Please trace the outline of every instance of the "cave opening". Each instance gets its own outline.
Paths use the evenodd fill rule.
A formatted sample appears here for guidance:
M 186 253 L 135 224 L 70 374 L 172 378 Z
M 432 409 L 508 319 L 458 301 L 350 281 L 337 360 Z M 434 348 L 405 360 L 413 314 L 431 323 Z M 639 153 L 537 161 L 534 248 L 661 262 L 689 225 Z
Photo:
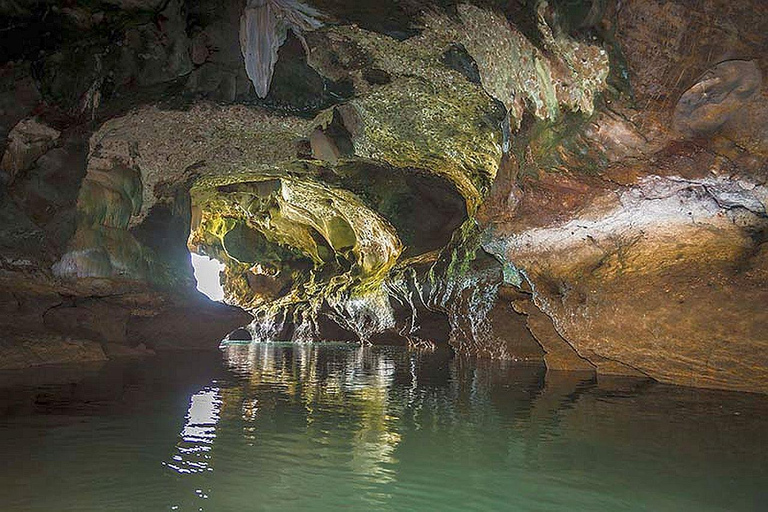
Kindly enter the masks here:
M 224 297 L 224 290 L 221 283 L 220 274 L 224 271 L 225 265 L 216 259 L 212 258 L 192 252 L 190 256 L 196 282 L 196 289 L 214 301 L 223 301 Z
M 268 174 L 250 173 L 221 182 L 199 183 L 190 190 L 190 227 L 187 245 L 199 290 L 210 298 L 242 309 L 256 317 L 249 327 L 255 339 L 273 341 L 338 341 L 401 345 L 426 342 L 446 346 L 450 328 L 445 318 L 435 330 L 429 322 L 412 321 L 408 315 L 417 313 L 406 303 L 415 300 L 416 295 L 395 307 L 388 297 L 387 284 L 400 278 L 395 266 L 404 259 L 419 258 L 432 262 L 469 217 L 465 200 L 452 182 L 416 169 L 400 168 L 369 162 L 342 162 L 334 170 L 320 169 L 318 175 L 274 177 Z
M 751 510 L 768 501 L 768 106 L 768 0 L 86 0 L 0 0 L 0 116 L 0 453 L 13 464 L 0 465 L 1 512 L 40 510 L 543 510 Z

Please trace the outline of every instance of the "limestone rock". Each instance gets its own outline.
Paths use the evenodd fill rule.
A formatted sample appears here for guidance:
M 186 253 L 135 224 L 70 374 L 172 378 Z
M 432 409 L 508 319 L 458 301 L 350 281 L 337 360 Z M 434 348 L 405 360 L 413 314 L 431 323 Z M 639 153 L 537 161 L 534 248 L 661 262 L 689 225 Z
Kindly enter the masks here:
M 322 25 L 319 20 L 320 12 L 296 0 L 249 0 L 241 17 L 240 24 L 240 45 L 247 73 L 254 86 L 259 97 L 264 98 L 268 93 L 278 55 L 278 49 L 284 44 L 289 29 L 303 41 L 302 31 L 317 29 Z
M 10 132 L 7 146 L 0 165 L 0 169 L 9 174 L 9 181 L 13 181 L 17 175 L 30 168 L 33 163 L 55 145 L 61 133 L 35 118 L 29 118 L 19 122 Z
M 680 97 L 700 76 L 717 63 L 735 59 L 756 59 L 759 68 L 765 70 L 768 63 L 764 46 L 768 5 L 764 2 L 731 2 L 724 0 L 635 0 L 631 2 L 623 2 L 611 8 L 615 17 L 611 22 L 625 62 L 623 69 L 635 95 L 647 103 L 646 110 L 669 111 Z M 705 22 L 690 22 L 695 19 Z
M 540 225 L 522 228 L 522 217 L 516 227 L 497 225 L 494 238 L 485 248 L 515 264 L 533 288 L 536 305 L 551 317 L 557 329 L 582 357 L 596 365 L 598 373 L 645 374 L 661 381 L 697 386 L 764 391 L 768 367 L 764 349 L 768 316 L 760 305 L 768 298 L 758 275 L 740 271 L 743 265 L 763 265 L 753 258 L 762 245 L 750 234 L 766 229 L 765 209 L 766 192 L 761 184 L 745 183 L 740 187 L 724 186 L 724 179 L 679 180 L 655 178 L 619 192 L 610 190 L 602 199 L 591 198 L 586 207 L 572 211 L 571 216 Z M 737 211 L 751 212 L 738 221 L 730 214 L 731 205 L 738 203 Z
M 682 96 L 675 107 L 674 118 L 675 128 L 687 135 L 704 135 L 712 133 L 727 123 L 732 116 L 740 112 L 759 92 L 762 81 L 761 73 L 755 61 L 745 61 L 734 60 L 722 62 L 710 69 L 689 89 Z
M 122 9 L 131 10 L 145 10 L 154 11 L 167 3 L 162 0 L 105 0 L 105 3 L 115 5 Z
M 31 75 L 29 65 L 5 65 L 0 68 L 0 149 L 4 152 L 7 142 L 6 137 L 12 128 L 21 120 L 27 117 L 40 100 L 40 94 Z
M 87 340 L 77 340 L 67 337 L 50 335 L 18 338 L 7 338 L 0 342 L 0 369 L 5 370 L 22 369 L 31 367 L 48 365 L 73 364 L 81 365 L 87 363 L 102 362 L 107 359 L 102 347 L 98 343 Z
M 677 384 L 766 392 L 766 279 L 768 275 L 768 104 L 761 75 L 767 69 L 766 2 L 714 0 L 634 0 L 630 2 L 442 2 L 431 0 L 361 4 L 350 0 L 253 0 L 249 2 L 110 0 L 111 8 L 83 3 L 58 10 L 38 2 L 10 9 L 19 22 L 2 37 L 20 33 L 40 19 L 60 30 L 45 44 L 9 48 L 16 62 L 3 64 L 0 86 L 0 137 L 33 111 L 63 132 L 13 130 L 2 165 L 14 179 L 0 190 L 0 327 L 9 334 L 2 344 L 22 364 L 60 360 L 79 342 L 87 356 L 96 345 L 110 357 L 169 349 L 215 347 L 226 333 L 243 326 L 254 339 L 396 343 L 418 350 L 452 350 L 459 354 L 547 365 L 548 370 L 580 370 L 583 378 L 630 375 Z M 219 259 L 225 299 L 242 309 L 209 302 L 194 292 L 189 251 Z
M 124 81 L 135 81 L 140 87 L 169 81 L 192 71 L 192 63 L 190 55 L 190 42 L 186 33 L 186 19 L 183 14 L 184 2 L 177 0 L 171 0 L 165 4 L 164 10 L 158 14 L 158 22 L 140 25 L 126 31 L 121 47 L 122 51 L 120 69 Z

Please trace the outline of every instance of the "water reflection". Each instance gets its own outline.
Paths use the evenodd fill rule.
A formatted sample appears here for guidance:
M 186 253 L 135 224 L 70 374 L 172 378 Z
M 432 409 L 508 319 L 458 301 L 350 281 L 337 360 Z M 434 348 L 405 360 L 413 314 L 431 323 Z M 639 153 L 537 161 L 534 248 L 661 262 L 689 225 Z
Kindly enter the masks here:
M 521 504 L 519 509 L 560 509 L 566 502 L 572 510 L 692 509 L 735 510 L 766 498 L 752 487 L 750 472 L 765 480 L 766 470 L 744 443 L 760 446 L 765 455 L 765 400 L 746 398 L 742 395 L 665 387 L 642 381 L 619 380 L 598 385 L 567 373 L 545 375 L 543 368 L 484 361 L 472 361 L 395 349 L 348 346 L 255 343 L 224 348 L 225 362 L 236 378 L 214 398 L 210 386 L 192 397 L 211 396 L 206 404 L 221 400 L 217 412 L 194 423 L 191 405 L 185 430 L 203 424 L 209 437 L 194 436 L 195 446 L 210 450 L 220 409 L 227 437 L 228 471 L 249 474 L 260 486 L 252 492 L 267 508 L 290 504 L 289 509 L 351 507 L 391 510 L 485 510 L 504 509 L 510 498 Z M 211 468 L 196 453 L 179 450 L 184 467 L 190 471 Z M 225 499 L 212 488 L 206 498 Z M 635 486 L 644 489 L 638 508 Z M 733 422 L 746 413 L 752 423 Z M 233 446 L 241 446 L 235 459 L 231 458 Z M 728 497 L 733 480 L 741 480 Z M 301 493 L 296 493 L 295 482 L 301 482 Z
M 233 392 L 229 397 L 241 403 L 234 405 L 242 411 L 242 420 L 248 424 L 243 429 L 243 436 L 250 441 L 256 440 L 259 399 L 252 394 L 268 393 L 264 407 L 274 409 L 282 403 L 300 404 L 303 410 L 292 412 L 302 416 L 307 435 L 312 436 L 315 453 L 333 455 L 333 425 L 327 421 L 330 414 L 346 424 L 345 432 L 349 434 L 351 442 L 349 468 L 357 475 L 383 484 L 391 479 L 391 472 L 386 466 L 395 463 L 392 454 L 400 439 L 396 427 L 398 416 L 391 406 L 389 390 L 394 380 L 395 364 L 390 354 L 372 351 L 369 347 L 337 346 L 334 357 L 326 357 L 334 348 L 327 345 L 255 343 L 249 345 L 230 345 L 225 348 L 225 358 L 230 369 L 242 379 L 244 394 L 237 396 Z
M 676 510 L 715 511 L 768 510 L 768 397 L 670 387 L 642 381 L 581 381 L 568 374 L 545 374 L 542 368 L 453 358 L 445 354 L 414 353 L 401 348 L 312 345 L 254 344 L 228 347 L 222 355 L 180 354 L 84 373 L 75 380 L 58 379 L 47 385 L 23 383 L 0 391 L 0 452 L 7 464 L 0 466 L 0 511 L 178 510 L 207 511 L 273 510 L 290 511 L 529 510 Z
M 180 434 L 180 440 L 176 447 L 177 451 L 170 461 L 164 462 L 164 465 L 181 474 L 189 474 L 213 470 L 210 461 L 210 454 L 216 434 L 216 425 L 219 421 L 222 402 L 219 388 L 210 388 L 206 387 L 191 397 L 184 427 Z

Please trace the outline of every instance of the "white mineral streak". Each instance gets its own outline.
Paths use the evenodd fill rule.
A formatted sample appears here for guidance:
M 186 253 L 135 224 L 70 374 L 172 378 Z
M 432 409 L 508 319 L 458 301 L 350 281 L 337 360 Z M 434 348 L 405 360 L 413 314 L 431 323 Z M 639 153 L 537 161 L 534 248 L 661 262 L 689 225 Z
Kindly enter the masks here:
M 575 249 L 588 239 L 596 243 L 620 236 L 629 237 L 638 233 L 647 236 L 661 236 L 677 233 L 685 226 L 728 224 L 734 222 L 725 214 L 729 209 L 738 208 L 760 215 L 764 214 L 768 193 L 764 186 L 743 182 L 733 183 L 723 178 L 707 178 L 696 180 L 677 178 L 650 177 L 643 180 L 639 185 L 621 193 L 611 210 L 606 211 L 597 206 L 594 211 L 586 210 L 576 219 L 557 225 L 529 230 L 514 236 L 507 244 L 507 248 L 519 254 L 539 253 L 558 250 Z
M 266 97 L 270 87 L 275 65 L 278 59 L 278 50 L 285 41 L 289 29 L 300 39 L 306 50 L 306 44 L 302 32 L 319 28 L 322 24 L 317 18 L 321 16 L 321 12 L 294 0 L 249 0 L 240 20 L 240 43 L 247 74 L 254 85 L 257 95 L 261 98 Z

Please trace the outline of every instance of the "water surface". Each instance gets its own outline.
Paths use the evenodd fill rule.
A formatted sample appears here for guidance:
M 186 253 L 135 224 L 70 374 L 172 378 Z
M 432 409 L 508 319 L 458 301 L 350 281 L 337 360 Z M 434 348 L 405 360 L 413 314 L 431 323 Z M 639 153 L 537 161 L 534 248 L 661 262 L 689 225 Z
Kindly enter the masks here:
M 625 380 L 585 382 L 570 374 L 545 374 L 542 368 L 462 359 L 439 353 L 415 353 L 399 348 L 346 345 L 290 345 L 256 344 L 228 347 L 221 353 L 180 354 L 94 368 L 0 374 L 0 507 L 1 511 L 201 511 L 303 511 L 370 510 L 393 511 L 563 511 L 715 511 L 768 510 L 768 398 L 757 395 L 698 390 Z

